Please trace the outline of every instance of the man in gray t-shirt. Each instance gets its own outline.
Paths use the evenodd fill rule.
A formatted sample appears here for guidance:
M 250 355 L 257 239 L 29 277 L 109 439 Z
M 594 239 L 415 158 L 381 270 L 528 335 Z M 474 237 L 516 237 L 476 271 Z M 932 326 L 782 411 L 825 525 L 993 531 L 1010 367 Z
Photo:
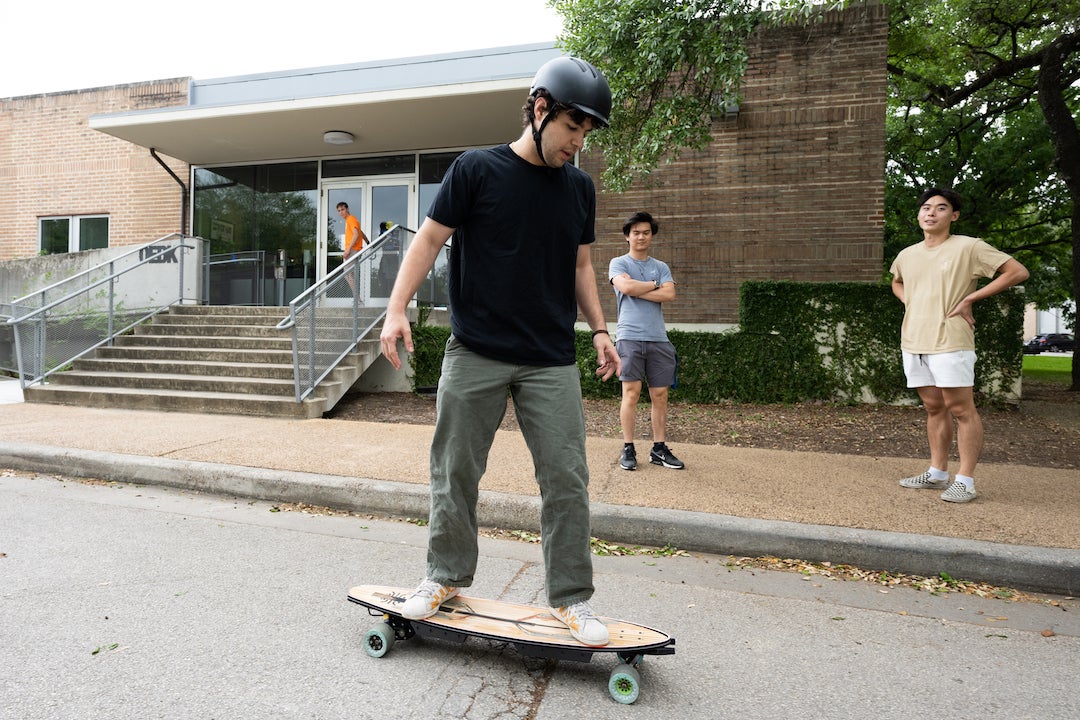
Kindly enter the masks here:
M 666 429 L 668 389 L 675 385 L 677 362 L 675 350 L 667 337 L 661 304 L 675 299 L 675 284 L 668 266 L 663 262 L 649 256 L 649 248 L 659 226 L 648 212 L 640 211 L 628 218 L 622 229 L 629 246 L 629 253 L 610 260 L 608 277 L 616 292 L 618 318 L 616 334 L 616 347 L 621 360 L 622 399 L 620 413 L 624 445 L 619 465 L 625 470 L 635 470 L 637 466 L 634 439 L 635 417 L 643 380 L 648 382 L 651 407 L 651 421 L 653 445 L 650 455 L 650 463 L 674 469 L 684 469 L 684 463 L 674 456 L 666 444 Z

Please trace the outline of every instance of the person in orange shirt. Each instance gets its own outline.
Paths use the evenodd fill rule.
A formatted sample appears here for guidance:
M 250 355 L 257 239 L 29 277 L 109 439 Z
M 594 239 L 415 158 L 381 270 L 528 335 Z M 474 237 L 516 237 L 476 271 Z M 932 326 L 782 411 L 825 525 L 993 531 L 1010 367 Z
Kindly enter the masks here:
M 339 214 L 344 220 L 346 224 L 346 230 L 344 236 L 343 248 L 344 252 L 343 259 L 346 260 L 352 255 L 362 250 L 364 244 L 370 242 L 361 229 L 359 219 L 350 212 L 348 204 L 344 202 L 339 202 L 336 207 Z
M 343 245 L 343 261 L 362 250 L 363 246 L 370 241 L 360 228 L 360 220 L 350 212 L 348 204 L 340 201 L 336 206 L 337 211 L 346 223 Z M 353 277 L 351 273 L 347 275 L 347 280 L 354 294 L 356 290 Z

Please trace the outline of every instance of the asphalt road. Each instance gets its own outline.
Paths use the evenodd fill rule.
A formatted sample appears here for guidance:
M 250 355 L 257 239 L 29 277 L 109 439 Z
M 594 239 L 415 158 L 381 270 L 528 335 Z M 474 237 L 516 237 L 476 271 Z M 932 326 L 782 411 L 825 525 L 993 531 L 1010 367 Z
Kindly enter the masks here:
M 384 659 L 369 658 L 360 647 L 361 636 L 374 620 L 345 597 L 350 585 L 366 583 L 413 585 L 422 573 L 426 530 L 405 522 L 278 512 L 267 502 L 136 485 L 92 485 L 22 472 L 0 476 L 0 717 L 5 720 L 125 718 L 537 718 L 853 718 L 1080 718 L 1080 602 L 1063 599 L 1060 606 L 928 593 L 784 573 L 729 568 L 723 556 L 596 558 L 597 610 L 662 629 L 678 637 L 677 655 L 646 660 L 641 698 L 631 709 L 614 703 L 605 691 L 613 658 L 597 655 L 590 664 L 526 661 L 509 648 L 476 640 L 460 645 L 415 640 L 397 645 Z M 543 597 L 539 548 L 520 542 L 484 539 L 475 594 L 533 603 Z

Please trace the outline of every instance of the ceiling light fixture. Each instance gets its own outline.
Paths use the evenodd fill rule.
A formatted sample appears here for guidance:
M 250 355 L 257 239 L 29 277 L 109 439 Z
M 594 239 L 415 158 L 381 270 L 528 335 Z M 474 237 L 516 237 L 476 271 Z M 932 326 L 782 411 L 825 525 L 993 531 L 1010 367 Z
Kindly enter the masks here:
M 324 131 L 323 139 L 325 143 L 335 145 L 345 145 L 353 143 L 356 137 L 350 132 L 338 130 Z

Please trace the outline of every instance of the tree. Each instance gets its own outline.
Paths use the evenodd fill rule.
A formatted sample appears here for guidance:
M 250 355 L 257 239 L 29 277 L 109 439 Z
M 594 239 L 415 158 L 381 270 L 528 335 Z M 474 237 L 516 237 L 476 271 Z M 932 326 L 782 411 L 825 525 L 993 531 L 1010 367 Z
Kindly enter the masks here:
M 807 21 L 828 10 L 844 5 L 843 0 L 817 4 L 804 0 L 618 0 L 549 0 L 564 19 L 564 29 L 557 43 L 570 54 L 583 58 L 602 69 L 614 95 L 610 128 L 590 137 L 590 146 L 602 149 L 606 166 L 602 177 L 607 190 L 623 192 L 635 177 L 646 180 L 662 159 L 674 160 L 685 149 L 701 150 L 711 142 L 711 118 L 723 113 L 726 104 L 738 99 L 741 80 L 747 65 L 747 40 L 758 26 L 798 20 Z
M 961 215 L 962 232 L 983 237 L 1027 265 L 1033 274 L 1026 287 L 1036 305 L 1044 310 L 1080 298 L 1080 170 L 1080 132 L 1077 127 L 1080 99 L 1080 0 L 887 0 L 890 12 L 889 57 L 890 94 L 887 127 L 886 228 L 886 263 L 913 236 L 914 199 L 926 185 L 951 185 L 972 202 Z M 1080 390 L 1080 366 L 1074 354 L 1071 390 Z
M 928 184 L 955 186 L 969 201 L 960 226 L 1015 255 L 1034 273 L 1026 289 L 1043 310 L 1080 298 L 1080 193 L 1080 138 L 1076 118 L 1080 104 L 1080 0 L 885 0 L 890 10 L 889 57 L 890 89 L 887 137 L 885 260 L 889 261 L 914 235 L 912 199 Z M 731 100 L 737 100 L 751 33 L 760 26 L 812 21 L 822 13 L 846 5 L 846 0 L 830 0 L 818 5 L 802 0 L 549 0 L 565 20 L 559 46 L 599 66 L 611 83 L 614 102 L 611 128 L 590 138 L 590 144 L 604 152 L 604 186 L 618 193 L 635 178 L 646 179 L 662 159 L 674 159 L 685 149 L 701 150 L 710 142 L 711 119 Z M 1074 355 L 1071 389 L 1080 390 L 1080 363 Z

